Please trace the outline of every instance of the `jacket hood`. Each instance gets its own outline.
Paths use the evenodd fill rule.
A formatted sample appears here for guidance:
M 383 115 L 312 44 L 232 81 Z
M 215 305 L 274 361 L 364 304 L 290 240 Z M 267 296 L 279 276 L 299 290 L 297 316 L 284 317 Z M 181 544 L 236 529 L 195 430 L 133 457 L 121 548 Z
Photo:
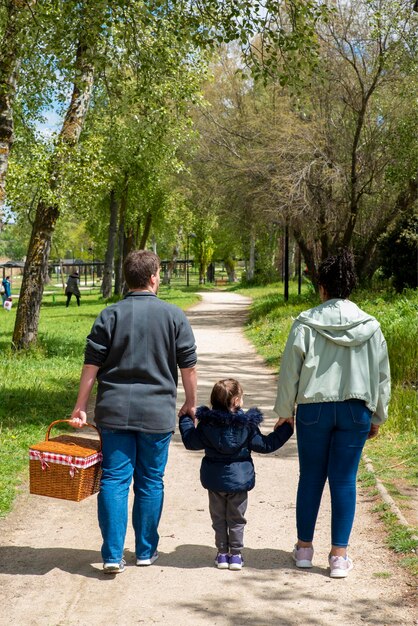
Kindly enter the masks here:
M 361 345 L 371 338 L 380 326 L 377 320 L 363 311 L 355 304 L 349 300 L 337 299 L 330 299 L 323 303 L 317 307 L 301 313 L 295 320 L 312 328 L 329 340 L 339 345 L 352 347 Z
M 196 411 L 196 418 L 203 424 L 211 424 L 219 426 L 258 426 L 263 420 L 263 414 L 256 408 L 251 408 L 246 412 L 241 409 L 235 412 L 231 412 L 227 411 L 208 408 L 207 406 L 199 406 Z

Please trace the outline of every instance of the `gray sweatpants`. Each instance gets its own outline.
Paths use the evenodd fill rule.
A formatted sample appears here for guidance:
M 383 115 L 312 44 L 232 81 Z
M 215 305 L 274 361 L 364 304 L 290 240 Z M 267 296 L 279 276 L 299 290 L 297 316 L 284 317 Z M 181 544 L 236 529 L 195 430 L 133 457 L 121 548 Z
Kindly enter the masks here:
M 209 509 L 212 521 L 212 526 L 215 532 L 215 543 L 219 552 L 224 553 L 239 554 L 243 547 L 243 542 L 244 528 L 246 524 L 245 514 L 248 502 L 248 491 L 243 491 L 235 493 L 215 492 L 209 490 Z

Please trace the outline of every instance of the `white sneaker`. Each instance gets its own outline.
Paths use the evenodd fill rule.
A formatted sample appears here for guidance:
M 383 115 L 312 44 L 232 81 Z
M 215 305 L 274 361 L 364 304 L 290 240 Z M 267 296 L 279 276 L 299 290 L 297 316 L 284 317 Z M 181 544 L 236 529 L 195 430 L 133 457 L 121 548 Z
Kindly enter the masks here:
M 109 574 L 116 574 L 121 573 L 124 571 L 125 567 L 125 560 L 123 559 L 118 563 L 104 563 L 103 565 L 103 569 L 104 573 Z
M 157 560 L 159 555 L 157 551 L 155 551 L 153 555 L 149 558 L 145 559 L 137 559 L 136 561 L 136 565 L 139 566 L 147 566 L 151 565 Z
M 313 547 L 302 547 L 298 548 L 296 543 L 294 547 L 292 554 L 294 560 L 297 567 L 302 568 L 312 568 L 312 562 L 314 551 Z
M 336 556 L 329 556 L 330 577 L 335 578 L 343 578 L 347 577 L 348 573 L 353 569 L 353 564 L 352 560 L 348 557 Z

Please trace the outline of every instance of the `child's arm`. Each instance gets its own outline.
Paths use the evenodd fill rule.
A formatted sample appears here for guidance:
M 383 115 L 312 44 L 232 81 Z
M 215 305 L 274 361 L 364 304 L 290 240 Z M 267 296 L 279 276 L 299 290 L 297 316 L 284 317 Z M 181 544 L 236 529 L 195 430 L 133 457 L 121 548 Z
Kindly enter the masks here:
M 196 428 L 193 420 L 189 415 L 182 415 L 179 420 L 179 427 L 183 443 L 187 450 L 201 450 L 205 447 L 201 439 L 200 434 L 200 429 Z
M 258 428 L 254 431 L 254 435 L 249 442 L 249 447 L 252 451 L 262 453 L 271 453 L 282 447 L 293 434 L 293 427 L 287 422 L 268 435 L 263 435 Z

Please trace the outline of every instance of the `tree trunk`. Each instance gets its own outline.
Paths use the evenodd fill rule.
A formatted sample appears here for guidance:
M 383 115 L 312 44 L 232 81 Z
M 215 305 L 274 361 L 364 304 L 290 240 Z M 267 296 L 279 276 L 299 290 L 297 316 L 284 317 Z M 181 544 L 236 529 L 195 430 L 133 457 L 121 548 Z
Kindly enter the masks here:
M 167 267 L 167 271 L 164 275 L 163 280 L 163 284 L 170 284 L 176 265 L 177 258 L 179 254 L 180 249 L 181 229 L 177 234 L 177 240 L 175 245 L 172 250 L 172 255 Z
M 119 222 L 117 238 L 117 251 L 115 261 L 115 269 L 114 267 L 115 276 L 114 295 L 121 295 L 123 288 L 123 264 L 125 219 L 128 200 L 128 193 L 129 189 L 128 178 L 126 175 L 125 178 L 121 199 L 119 213 Z
M 117 233 L 118 204 L 116 200 L 115 190 L 110 191 L 110 215 L 107 247 L 105 256 L 102 285 L 102 294 L 105 299 L 110 298 L 112 294 L 112 279 Z
M 363 192 L 359 190 L 359 148 L 361 141 L 369 100 L 377 87 L 379 79 L 383 69 L 383 59 L 384 53 L 381 47 L 377 66 L 372 81 L 367 91 L 362 98 L 362 104 L 360 109 L 357 113 L 357 117 L 351 152 L 350 183 L 350 209 L 348 222 L 346 224 L 342 239 L 342 246 L 349 247 L 351 243 L 357 219 L 360 206 L 360 200 Z
M 48 273 L 48 261 L 52 234 L 58 214 L 53 212 L 50 207 L 41 204 L 38 208 L 34 223 L 25 266 L 22 287 L 19 299 L 12 346 L 16 349 L 27 348 L 36 342 L 43 287 Z
M 13 107 L 16 93 L 18 72 L 21 60 L 21 32 L 23 27 L 22 18 L 26 18 L 27 12 L 36 4 L 36 0 L 24 2 L 17 0 L 10 0 L 5 3 L 5 24 L 0 53 L 0 231 L 2 226 L 5 200 L 5 188 L 9 157 L 13 142 L 14 132 Z
M 146 244 L 148 239 L 152 223 L 152 216 L 150 212 L 148 212 L 146 216 L 146 218 L 144 228 L 139 246 L 139 249 L 145 249 Z
M 308 276 L 312 282 L 316 292 L 318 291 L 317 268 L 314 251 L 311 246 L 308 245 L 301 232 L 298 228 L 293 227 L 293 234 L 295 239 L 298 244 L 305 261 L 307 269 Z
M 59 214 L 58 205 L 41 200 L 38 203 L 26 260 L 17 311 L 13 337 L 13 347 L 18 350 L 27 348 L 36 342 L 41 304 L 46 277 L 52 236 Z M 91 30 L 92 22 L 97 23 L 97 2 L 91 1 L 92 5 L 87 7 L 89 15 L 84 15 L 84 26 L 81 33 L 75 61 L 75 76 L 71 101 L 58 140 L 58 146 L 51 160 L 49 188 L 53 193 L 58 187 L 64 161 L 63 152 L 68 154 L 77 143 L 84 123 L 91 97 L 94 72 L 94 48 L 89 43 L 94 40 Z
M 136 248 L 135 241 L 135 233 L 133 228 L 132 227 L 127 230 L 124 235 L 123 246 L 123 258 L 125 259 L 128 254 L 133 250 Z
M 255 236 L 253 232 L 251 232 L 250 241 L 250 252 L 248 269 L 247 274 L 247 280 L 250 281 L 254 279 L 255 273 Z

